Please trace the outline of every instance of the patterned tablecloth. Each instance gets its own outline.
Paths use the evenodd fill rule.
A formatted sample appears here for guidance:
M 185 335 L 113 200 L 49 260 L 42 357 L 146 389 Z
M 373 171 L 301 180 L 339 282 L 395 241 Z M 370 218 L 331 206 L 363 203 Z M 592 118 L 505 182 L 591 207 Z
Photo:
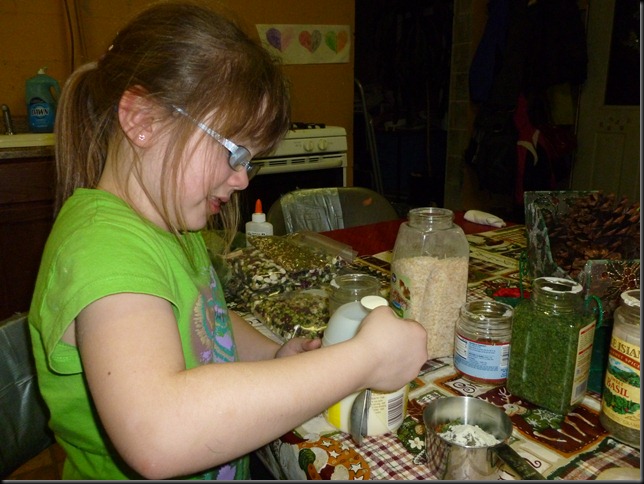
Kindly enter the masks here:
M 432 400 L 446 396 L 461 395 L 482 399 L 504 408 L 515 426 L 510 445 L 547 479 L 596 479 L 599 473 L 610 468 L 640 468 L 640 451 L 611 438 L 599 423 L 600 394 L 589 392 L 581 404 L 564 417 L 536 407 L 511 395 L 504 386 L 490 386 L 473 383 L 460 377 L 454 369 L 452 358 L 446 357 L 428 361 L 410 386 L 408 414 L 397 433 L 366 437 L 360 447 L 356 446 L 348 434 L 339 431 L 326 422 L 322 415 L 317 416 L 258 451 L 258 455 L 276 477 L 282 479 L 331 479 L 352 480 L 375 479 L 436 479 L 426 464 L 424 428 L 422 417 L 423 408 Z M 526 244 L 524 226 L 514 226 L 466 236 L 470 243 L 470 259 L 468 299 L 516 296 L 520 284 L 519 261 Z M 377 275 L 384 281 L 388 281 L 391 252 L 385 252 L 370 256 L 363 256 L 355 262 L 361 268 Z M 503 465 L 500 479 L 511 480 L 518 478 L 511 469 Z M 248 314 L 247 319 L 262 330 L 261 323 Z

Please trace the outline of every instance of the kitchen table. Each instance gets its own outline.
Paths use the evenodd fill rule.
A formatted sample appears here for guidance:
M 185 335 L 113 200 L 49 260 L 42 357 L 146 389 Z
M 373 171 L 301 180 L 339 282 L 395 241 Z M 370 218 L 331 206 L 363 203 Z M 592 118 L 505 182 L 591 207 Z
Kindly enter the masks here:
M 640 469 L 640 451 L 616 440 L 604 430 L 599 421 L 600 395 L 589 391 L 582 403 L 564 418 L 523 401 L 509 393 L 505 387 L 476 384 L 461 377 L 454 369 L 452 356 L 427 361 L 410 388 L 407 416 L 398 432 L 366 437 L 360 447 L 356 446 L 349 435 L 334 428 L 320 414 L 258 451 L 258 455 L 277 479 L 346 479 L 351 480 L 374 479 L 436 479 L 427 466 L 424 454 L 425 445 L 422 412 L 425 405 L 436 398 L 459 395 L 482 399 L 503 407 L 515 426 L 510 445 L 547 479 L 596 479 L 601 472 L 611 468 Z M 524 225 L 514 225 L 499 229 L 473 224 L 467 236 L 470 244 L 470 261 L 467 299 L 515 297 L 519 287 L 530 290 L 519 274 L 519 261 L 526 245 Z M 392 247 L 400 220 L 358 228 L 327 232 L 327 236 L 344 243 L 354 240 L 354 249 L 358 250 L 357 266 L 387 280 Z M 381 233 L 380 242 L 386 241 L 386 250 L 369 254 L 376 233 Z M 503 464 L 500 479 L 512 480 L 518 478 L 514 471 Z M 247 314 L 247 318 L 253 325 L 262 326 L 259 321 Z

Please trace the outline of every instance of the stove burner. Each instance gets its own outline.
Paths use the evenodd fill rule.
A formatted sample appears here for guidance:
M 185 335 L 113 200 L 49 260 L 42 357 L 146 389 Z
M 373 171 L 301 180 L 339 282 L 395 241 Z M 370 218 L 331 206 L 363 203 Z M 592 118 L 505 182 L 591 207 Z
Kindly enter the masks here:
M 291 123 L 291 130 L 302 129 L 317 129 L 324 128 L 327 126 L 323 123 L 310 123 L 298 122 L 295 122 Z

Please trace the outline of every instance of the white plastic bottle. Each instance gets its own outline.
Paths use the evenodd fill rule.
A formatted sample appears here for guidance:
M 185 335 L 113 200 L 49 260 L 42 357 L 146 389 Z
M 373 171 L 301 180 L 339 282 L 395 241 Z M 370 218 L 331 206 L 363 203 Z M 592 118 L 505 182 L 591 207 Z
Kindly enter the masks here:
M 409 386 L 408 384 L 393 392 L 383 392 L 372 390 L 371 397 L 371 402 L 367 419 L 367 435 L 371 436 L 380 435 L 391 432 L 395 433 L 402 424 L 407 412 Z M 375 307 L 388 305 L 387 299 L 376 295 L 365 296 L 359 301 L 348 302 L 340 306 L 331 317 L 322 339 L 322 346 L 328 346 L 346 341 L 355 335 L 361 322 Z M 328 423 L 346 433 L 351 433 L 351 410 L 359 393 L 352 393 L 322 412 Z
M 273 235 L 273 225 L 269 222 L 266 221 L 266 214 L 263 212 L 261 200 L 257 198 L 255 206 L 255 210 L 252 216 L 252 220 L 246 223 L 245 227 L 245 231 L 247 239 L 247 245 L 250 245 L 247 238 L 255 236 L 268 236 Z

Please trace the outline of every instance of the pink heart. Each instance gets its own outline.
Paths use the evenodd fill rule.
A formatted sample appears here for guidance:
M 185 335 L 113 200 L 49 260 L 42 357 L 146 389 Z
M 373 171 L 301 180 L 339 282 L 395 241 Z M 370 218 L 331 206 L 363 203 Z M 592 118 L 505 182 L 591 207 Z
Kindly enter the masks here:
M 290 27 L 287 27 L 282 30 L 281 35 L 281 41 L 282 49 L 283 51 L 287 49 L 291 42 L 294 36 L 294 29 Z

